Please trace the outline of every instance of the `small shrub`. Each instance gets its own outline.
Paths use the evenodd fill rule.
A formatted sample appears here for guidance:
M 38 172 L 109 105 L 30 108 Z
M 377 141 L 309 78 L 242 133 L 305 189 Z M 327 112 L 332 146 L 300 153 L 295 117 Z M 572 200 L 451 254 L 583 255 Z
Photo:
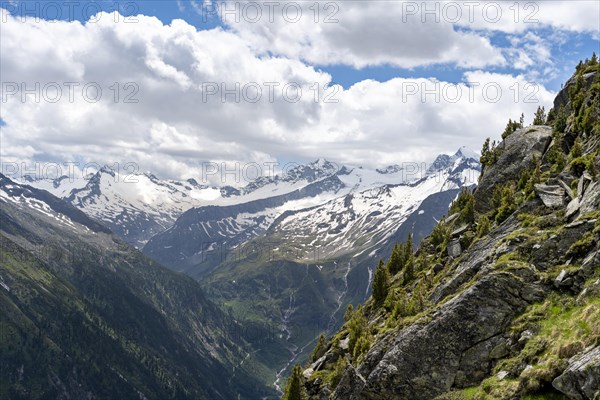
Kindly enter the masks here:
M 567 255 L 577 257 L 581 257 L 588 253 L 592 248 L 594 244 L 595 240 L 594 241 L 594 236 L 591 232 L 587 232 L 583 237 L 571 245 L 568 251 L 567 250 Z
M 491 223 L 489 219 L 486 215 L 482 215 L 478 220 L 477 225 L 477 237 L 482 237 L 490 232 L 491 228 Z

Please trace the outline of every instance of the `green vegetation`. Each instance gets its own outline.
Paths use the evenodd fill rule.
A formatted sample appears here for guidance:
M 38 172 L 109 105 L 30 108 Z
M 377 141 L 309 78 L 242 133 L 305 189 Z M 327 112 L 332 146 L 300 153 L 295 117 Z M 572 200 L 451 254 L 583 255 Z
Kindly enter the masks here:
M 475 212 L 474 208 L 475 204 L 475 199 L 469 188 L 464 188 L 460 193 L 457 199 L 451 205 L 449 210 L 449 214 L 460 213 L 460 221 L 465 223 L 470 224 L 474 223 L 475 219 Z
M 314 349 L 311 355 L 311 359 L 313 363 L 314 362 L 324 355 L 327 349 L 327 342 L 324 334 L 322 333 L 321 333 L 318 339 L 317 344 Z
M 509 183 L 505 185 L 497 187 L 492 200 L 494 205 L 496 205 L 495 221 L 499 224 L 505 220 L 516 211 L 517 205 L 515 195 L 515 191 L 512 184 Z
M 567 255 L 572 256 L 577 258 L 582 256 L 592 249 L 596 241 L 593 232 L 587 232 L 584 236 L 577 241 L 571 245 L 567 252 Z
M 547 121 L 547 116 L 545 112 L 545 108 L 542 106 L 538 106 L 538 107 L 535 113 L 533 121 L 533 125 L 545 125 Z
M 352 356 L 352 359 L 355 365 L 358 365 L 362 355 L 364 355 L 368 350 L 372 341 L 372 336 L 369 330 L 368 323 L 362 306 L 359 306 L 347 323 L 349 342 L 349 352 Z
M 430 241 L 432 245 L 436 248 L 439 253 L 445 251 L 446 246 L 450 239 L 452 230 L 450 226 L 445 223 L 445 218 L 441 218 L 443 219 L 434 228 L 430 236 Z
M 306 400 L 308 396 L 304 387 L 304 378 L 302 374 L 302 370 L 300 366 L 296 365 L 292 370 L 290 377 L 288 379 L 287 383 L 282 400 Z
M 390 282 L 390 278 L 388 270 L 383 261 L 384 260 L 380 260 L 375 272 L 372 285 L 372 291 L 374 300 L 376 304 L 380 305 L 386 297 L 389 289 Z
M 14 399 L 58 398 L 60 389 L 49 383 L 48 376 L 54 376 L 62 381 L 71 381 L 98 398 L 134 398 L 141 392 L 147 399 L 211 399 L 219 392 L 235 397 L 238 393 L 248 396 L 259 395 L 256 377 L 261 376 L 266 380 L 265 368 L 248 359 L 247 370 L 239 369 L 236 374 L 250 386 L 234 381 L 222 386 L 218 383 L 230 377 L 235 358 L 242 358 L 243 337 L 232 338 L 228 332 L 242 332 L 239 326 L 227 324 L 227 318 L 203 296 L 198 284 L 191 279 L 164 269 L 123 244 L 108 257 L 98 257 L 84 251 L 89 244 L 80 239 L 76 242 L 81 250 L 75 260 L 59 242 L 52 246 L 52 260 L 44 260 L 20 247 L 2 234 L 0 238 L 0 276 L 9 282 L 11 292 L 0 289 L 0 349 L 3 365 L 3 378 L 0 384 L 0 397 Z M 221 349 L 221 359 L 215 358 L 206 348 L 206 343 L 212 343 Z M 110 263 L 115 263 L 118 274 L 110 269 Z M 205 377 L 207 384 L 198 381 L 197 376 Z M 71 258 L 73 264 L 63 263 Z
M 505 139 L 517 130 L 524 127 L 524 116 L 522 113 L 519 122 L 515 121 L 512 121 L 512 119 L 509 119 L 509 120 L 506 127 L 502 134 L 502 139 Z
M 480 162 L 484 168 L 495 164 L 502 153 L 501 149 L 497 147 L 496 141 L 490 142 L 490 138 L 487 138 L 484 142 L 481 152 Z
M 479 283 L 488 274 L 504 275 L 533 284 L 539 292 L 529 292 L 521 312 L 502 333 L 506 339 L 498 349 L 498 356 L 490 357 L 488 374 L 477 386 L 453 391 L 439 396 L 436 400 L 469 399 L 567 399 L 552 386 L 552 381 L 564 372 L 570 358 L 591 346 L 600 345 L 600 301 L 596 284 L 600 271 L 589 256 L 597 249 L 600 238 L 600 211 L 565 218 L 565 207 L 549 208 L 536 198 L 535 184 L 569 185 L 573 191 L 577 191 L 580 176 L 586 171 L 597 180 L 599 138 L 593 136 L 600 127 L 598 120 L 600 80 L 591 84 L 584 81 L 583 74 L 600 69 L 595 54 L 593 59 L 580 64 L 573 83 L 568 86 L 570 102 L 546 113 L 544 107 L 539 107 L 534 116 L 533 125 L 551 124 L 553 128 L 551 144 L 545 154 L 521 165 L 519 174 L 494 185 L 485 195 L 490 197 L 489 204 L 479 205 L 470 191 L 463 190 L 429 236 L 422 241 L 416 253 L 408 253 L 404 244 L 396 244 L 387 262 L 387 268 L 392 278 L 383 290 L 373 288 L 373 298 L 354 312 L 347 312 L 345 325 L 337 336 L 349 338 L 348 360 L 357 367 L 375 342 L 384 347 L 393 340 L 396 333 L 418 322 L 420 328 L 440 315 L 441 308 Z M 487 139 L 483 145 L 481 161 L 486 168 L 495 165 L 503 151 L 512 150 L 505 143 L 498 145 Z M 447 248 L 451 238 L 458 239 L 463 255 L 449 258 Z M 510 120 L 502 137 L 507 137 L 524 125 L 522 117 L 519 122 Z M 330 363 L 319 376 L 340 376 L 339 364 Z M 567 275 L 561 282 L 555 279 L 564 269 Z M 345 360 L 344 351 L 335 349 L 334 354 L 340 353 L 340 360 Z M 406 270 L 407 262 L 412 256 L 412 270 Z M 597 219 L 595 224 L 577 223 Z M 485 238 L 493 228 L 495 237 Z
M 491 228 L 491 223 L 489 219 L 486 215 L 481 215 L 478 220 L 477 225 L 477 237 L 480 238 L 486 235 L 490 232 Z

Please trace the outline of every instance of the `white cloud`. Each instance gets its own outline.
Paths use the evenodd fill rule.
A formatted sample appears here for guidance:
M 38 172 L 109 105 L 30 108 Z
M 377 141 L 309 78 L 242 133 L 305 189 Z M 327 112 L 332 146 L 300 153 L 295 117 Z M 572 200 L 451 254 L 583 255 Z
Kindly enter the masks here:
M 422 3 L 390 1 L 360 1 L 319 3 L 303 2 L 290 2 L 302 6 L 300 14 L 295 7 L 285 8 L 284 3 L 276 7 L 260 7 L 261 17 L 257 19 L 239 1 L 227 1 L 216 7 L 224 23 L 246 40 L 260 53 L 271 52 L 288 57 L 297 58 L 319 65 L 344 64 L 360 68 L 371 65 L 389 64 L 400 67 L 407 68 L 431 64 L 450 63 L 463 67 L 480 67 L 504 63 L 501 51 L 493 47 L 488 38 L 477 33 L 456 30 L 452 24 L 442 20 L 436 23 L 434 15 L 422 22 L 421 10 L 415 12 L 411 5 L 420 9 Z
M 403 68 L 411 68 L 436 64 L 449 64 L 465 68 L 478 68 L 511 65 L 503 56 L 503 49 L 492 44 L 488 36 L 497 33 L 519 34 L 544 29 L 591 33 L 597 35 L 599 31 L 600 2 L 583 0 L 522 2 L 490 1 L 384 1 L 296 2 L 273 2 L 277 6 L 265 6 L 270 3 L 250 2 L 259 5 L 258 10 L 236 0 L 215 1 L 211 9 L 218 11 L 224 23 L 252 45 L 261 54 L 271 53 L 304 60 L 312 64 L 325 65 L 342 64 L 360 68 L 367 66 L 387 64 Z M 521 53 L 517 59 L 518 65 L 530 64 Z M 508 48 L 509 56 L 522 50 Z M 206 7 L 198 10 L 201 14 L 209 14 Z M 287 3 L 295 5 L 285 9 Z M 298 5 L 302 9 L 298 15 Z
M 462 144 L 478 149 L 485 136 L 498 137 L 509 117 L 517 118 L 522 111 L 531 117 L 538 104 L 549 106 L 554 95 L 544 88 L 526 88 L 526 77 L 495 74 L 479 71 L 464 73 L 465 83 L 453 87 L 445 82 L 397 78 L 383 83 L 366 80 L 332 96 L 337 103 L 324 102 L 324 89 L 332 77 L 294 59 L 255 54 L 243 37 L 218 29 L 200 31 L 180 20 L 166 26 L 155 18 L 139 16 L 137 24 L 116 23 L 104 13 L 97 23 L 55 22 L 28 20 L 24 23 L 9 17 L 2 27 L 3 39 L 1 43 L 3 82 L 23 82 L 31 89 L 38 81 L 42 87 L 50 82 L 79 82 L 79 88 L 93 81 L 103 89 L 102 99 L 96 103 L 84 102 L 78 89 L 71 104 L 65 90 L 59 102 L 34 101 L 30 95 L 23 103 L 18 95 L 8 97 L 2 108 L 7 125 L 2 127 L 2 159 L 21 158 L 58 161 L 80 160 L 106 163 L 134 161 L 140 164 L 140 170 L 149 170 L 164 176 L 188 177 L 198 174 L 200 162 L 263 162 L 281 158 L 289 160 L 312 159 L 322 156 L 339 162 L 377 166 L 408 161 L 426 161 L 439 152 L 455 151 Z M 251 89 L 257 86 L 263 89 L 262 99 L 254 103 L 246 100 L 254 95 L 250 90 L 236 103 L 230 93 L 223 103 L 220 95 L 205 95 L 211 81 L 234 89 L 236 83 Z M 294 104 L 282 96 L 283 85 L 293 82 L 301 84 L 302 98 Z M 123 103 L 124 95 L 133 93 L 122 86 L 133 81 L 139 88 L 138 103 Z M 498 102 L 486 101 L 483 88 L 488 83 L 488 97 L 495 97 L 494 88 L 502 88 Z M 278 82 L 272 102 L 264 82 Z M 114 90 L 110 89 L 115 82 L 120 84 L 119 102 L 113 102 Z M 527 94 L 541 103 L 524 103 Z M 424 95 L 424 87 L 439 94 L 439 100 L 431 93 Z M 454 101 L 458 89 L 462 95 Z M 319 101 L 314 101 L 316 87 Z

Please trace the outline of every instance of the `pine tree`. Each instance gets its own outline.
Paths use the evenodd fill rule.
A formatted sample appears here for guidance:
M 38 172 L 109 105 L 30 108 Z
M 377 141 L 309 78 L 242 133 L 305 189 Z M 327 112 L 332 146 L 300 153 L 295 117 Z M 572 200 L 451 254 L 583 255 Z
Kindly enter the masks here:
M 573 159 L 580 157 L 583 155 L 583 146 L 580 138 L 578 137 L 577 137 L 573 146 L 571 150 L 570 154 Z
M 490 151 L 490 139 L 488 136 L 484 142 L 481 152 L 480 163 L 484 166 L 488 164 L 489 155 Z
M 589 63 L 592 66 L 594 66 L 598 64 L 598 58 L 595 52 L 593 52 L 592 57 Z
M 547 117 L 545 113 L 545 110 L 543 106 L 538 106 L 537 110 L 534 115 L 533 125 L 545 125 Z
M 497 213 L 495 217 L 496 222 L 499 224 L 505 220 L 515 211 L 517 207 L 516 205 L 514 188 L 509 184 L 508 184 L 501 188 L 500 206 L 498 208 Z
M 372 290 L 373 288 L 373 297 L 377 305 L 381 305 L 387 296 L 390 284 L 390 279 L 388 271 L 383 261 L 384 260 L 380 260 L 373 279 Z
M 364 310 L 362 305 L 360 305 L 353 314 L 351 319 L 347 323 L 349 333 L 348 335 L 349 341 L 348 348 L 350 354 L 354 354 L 356 345 L 361 337 L 368 334 L 368 324 L 364 314 Z
M 505 139 L 513 133 L 518 129 L 523 127 L 524 121 L 524 116 L 522 113 L 519 122 L 515 121 L 512 121 L 512 119 L 509 119 L 509 120 L 502 135 L 502 139 Z
M 403 265 L 403 249 L 401 244 L 395 244 L 390 257 L 388 261 L 387 267 L 391 275 L 395 275 L 402 269 Z
M 561 105 L 559 109 L 556 113 L 556 116 L 553 122 L 553 132 L 558 133 L 562 133 L 565 131 L 567 123 L 567 117 L 566 112 L 563 106 Z
M 414 263 L 414 252 L 413 245 L 412 234 L 409 234 L 407 240 L 405 244 L 405 260 L 403 276 L 403 280 L 404 284 L 408 283 L 414 280 L 415 276 Z
M 285 391 L 282 400 L 306 400 L 308 396 L 304 387 L 304 378 L 302 374 L 302 370 L 300 366 L 296 365 L 292 370 L 290 377 L 288 379 Z
M 486 215 L 482 215 L 478 220 L 477 225 L 477 237 L 482 237 L 487 234 L 488 234 L 491 229 L 491 223 L 489 219 Z
M 546 124 L 551 126 L 554 124 L 552 124 L 555 118 L 555 113 L 556 113 L 554 108 L 550 108 L 550 109 L 547 114 L 546 123 Z
M 540 159 L 536 156 L 534 156 L 534 162 L 535 166 L 528 181 L 526 186 L 525 187 L 525 193 L 528 194 L 532 193 L 534 191 L 535 185 L 541 182 L 541 163 Z
M 321 333 L 318 340 L 317 344 L 315 347 L 311 356 L 312 362 L 314 362 L 324 355 L 327 349 L 327 344 L 325 336 L 323 333 Z
M 513 127 L 513 122 L 510 118 L 502 134 L 502 139 L 505 139 L 514 132 Z
M 519 128 L 523 128 L 524 126 L 524 113 L 522 113 L 520 117 L 519 123 L 517 129 Z
M 466 198 L 465 203 L 460 213 L 460 217 L 463 222 L 470 224 L 474 223 L 475 217 L 475 199 L 473 195 L 467 188 L 468 195 Z
M 395 318 L 408 316 L 408 296 L 404 288 L 402 286 L 398 292 L 396 300 L 394 304 L 394 308 L 391 315 Z
M 348 321 L 352 318 L 353 314 L 353 308 L 352 304 L 348 304 L 346 311 L 344 315 L 344 321 Z
M 414 255 L 413 240 L 412 233 L 409 233 L 407 240 L 405 244 L 405 250 L 406 260 L 407 260 Z

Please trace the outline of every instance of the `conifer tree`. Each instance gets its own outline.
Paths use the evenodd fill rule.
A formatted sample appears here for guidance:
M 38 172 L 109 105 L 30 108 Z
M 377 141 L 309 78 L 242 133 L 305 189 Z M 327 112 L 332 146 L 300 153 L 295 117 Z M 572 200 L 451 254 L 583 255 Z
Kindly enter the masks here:
M 354 311 L 353 308 L 352 304 L 348 304 L 346 311 L 344 315 L 344 321 L 348 321 L 352 318 L 353 312 Z
M 505 139 L 513 133 L 518 129 L 523 127 L 524 121 L 524 115 L 522 114 L 519 122 L 515 121 L 512 121 L 512 119 L 509 119 L 509 120 L 502 135 L 502 139 Z
M 308 396 L 304 387 L 304 378 L 302 374 L 302 370 L 300 366 L 296 365 L 292 370 L 290 377 L 288 379 L 285 391 L 282 400 L 306 400 Z
M 388 261 L 387 267 L 391 275 L 395 275 L 402 269 L 403 265 L 403 249 L 401 244 L 395 244 L 390 257 Z
M 487 165 L 490 151 L 490 139 L 488 136 L 484 142 L 481 152 L 480 162 L 483 166 Z
M 461 220 L 468 224 L 472 224 L 475 220 L 475 199 L 472 193 L 467 189 L 467 192 L 465 200 L 465 204 L 460 212 L 460 216 Z
M 312 362 L 316 361 L 325 354 L 326 350 L 326 346 L 327 344 L 325 336 L 323 333 L 321 333 L 318 340 L 317 344 L 315 347 L 311 356 Z
M 547 117 L 545 112 L 545 108 L 542 106 L 538 106 L 537 110 L 534 115 L 533 125 L 545 125 Z
M 373 279 L 372 290 L 373 288 L 373 297 L 377 305 L 381 305 L 387 296 L 390 284 L 390 279 L 388 271 L 383 261 L 384 260 L 380 260 Z
M 404 267 L 403 280 L 405 284 L 410 282 L 414 279 L 415 275 L 414 262 L 414 252 L 413 245 L 412 234 L 409 234 L 405 246 L 405 262 Z
M 524 126 L 524 113 L 522 113 L 520 117 L 519 123 L 517 129 L 519 128 L 523 128 Z

